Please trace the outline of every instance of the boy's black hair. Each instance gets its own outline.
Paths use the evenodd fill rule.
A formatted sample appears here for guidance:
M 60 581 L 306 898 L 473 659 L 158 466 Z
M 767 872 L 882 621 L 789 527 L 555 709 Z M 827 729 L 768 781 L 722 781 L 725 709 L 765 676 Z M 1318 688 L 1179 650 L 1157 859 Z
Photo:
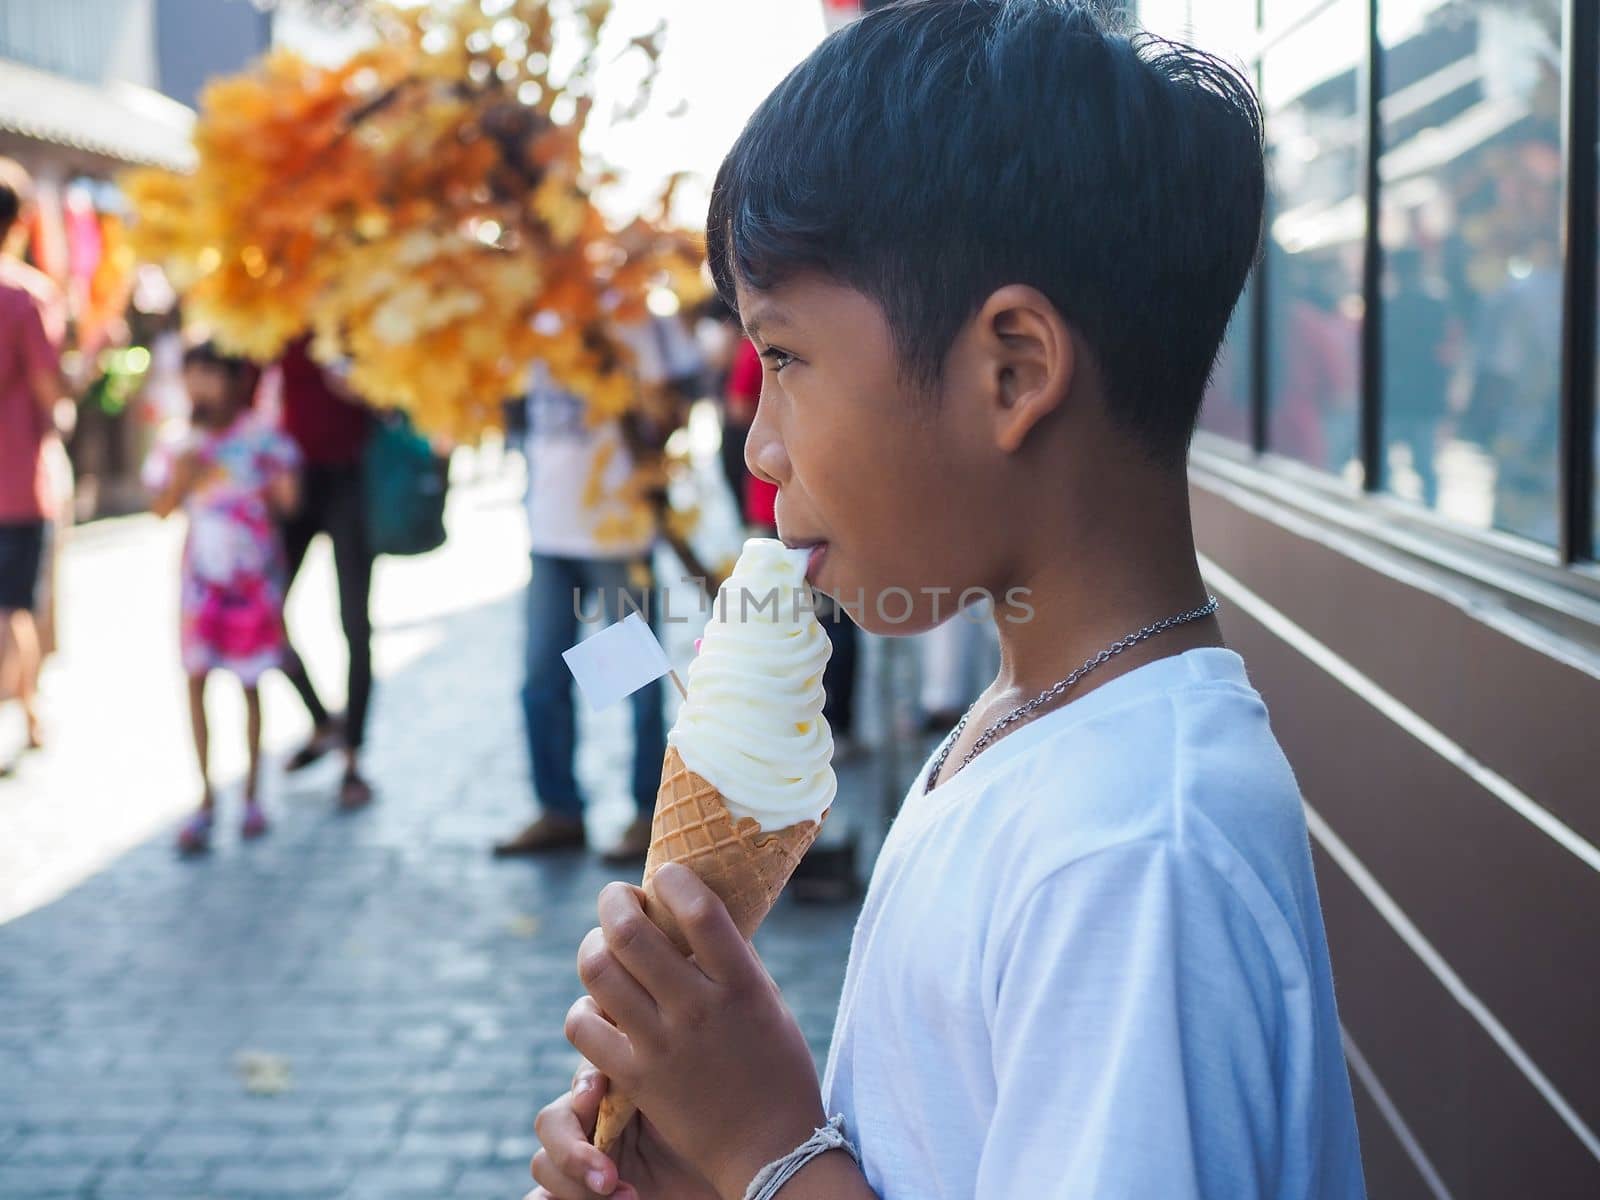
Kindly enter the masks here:
M 719 291 L 732 302 L 735 278 L 756 290 L 774 286 L 798 269 L 815 268 L 871 297 L 885 311 L 906 378 L 933 388 L 954 336 L 996 287 L 1019 282 L 1041 290 L 1086 340 L 1100 370 L 1112 414 L 1160 464 L 1182 466 L 1216 351 L 1259 245 L 1264 192 L 1261 116 L 1252 88 L 1234 67 L 1188 46 L 1122 28 L 1100 9 L 1080 0 L 907 0 L 871 12 L 828 37 L 760 106 L 720 167 L 708 214 L 708 260 Z

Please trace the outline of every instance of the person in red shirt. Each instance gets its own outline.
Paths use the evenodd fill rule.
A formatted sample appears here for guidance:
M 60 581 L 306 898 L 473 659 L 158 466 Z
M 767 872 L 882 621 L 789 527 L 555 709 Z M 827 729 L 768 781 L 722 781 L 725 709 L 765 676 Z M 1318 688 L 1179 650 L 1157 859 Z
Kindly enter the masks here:
M 47 520 L 54 516 L 55 501 L 48 479 L 45 454 L 49 441 L 56 436 L 53 413 L 65 390 L 60 370 L 59 350 L 65 327 L 60 292 L 46 276 L 21 262 L 19 253 L 33 192 L 28 174 L 12 160 L 0 159 L 0 697 L 16 697 L 25 712 L 28 746 L 35 749 L 43 742 L 35 699 L 41 650 L 34 615 Z
M 749 339 L 743 338 L 736 350 L 726 389 L 725 407 L 730 421 L 746 432 L 755 417 L 760 396 L 763 373 L 762 361 L 756 349 Z M 742 473 L 742 491 L 737 497 L 746 523 L 756 528 L 758 536 L 776 536 L 775 503 L 778 489 L 775 485 L 754 475 L 746 467 Z
M 372 429 L 371 414 L 331 372 L 311 358 L 308 337 L 290 345 L 281 361 L 283 431 L 298 445 L 303 463 L 301 508 L 282 527 L 290 588 L 313 540 L 320 532 L 328 534 L 334 553 L 342 629 L 348 648 L 347 707 L 342 717 L 330 713 L 319 697 L 299 654 L 290 645 L 285 656 L 285 671 L 315 723 L 312 737 L 286 764 L 288 771 L 300 770 L 335 748 L 343 748 L 346 766 L 339 799 L 341 809 L 361 808 L 372 800 L 373 790 L 358 768 L 372 686 L 370 596 L 374 557 L 366 531 L 361 460 Z

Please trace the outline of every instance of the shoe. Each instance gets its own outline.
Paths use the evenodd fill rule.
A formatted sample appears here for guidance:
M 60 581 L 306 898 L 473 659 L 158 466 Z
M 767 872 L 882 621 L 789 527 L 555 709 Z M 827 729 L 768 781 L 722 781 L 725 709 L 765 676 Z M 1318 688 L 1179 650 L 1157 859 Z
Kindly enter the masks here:
M 538 855 L 549 852 L 584 848 L 586 844 L 585 828 L 581 818 L 544 813 L 513 837 L 492 846 L 494 857 L 514 857 Z
M 356 811 L 369 805 L 375 797 L 374 789 L 357 771 L 349 770 L 345 775 L 341 784 L 337 805 L 340 812 Z
M 601 861 L 607 864 L 618 865 L 641 861 L 646 858 L 651 844 L 652 820 L 650 816 L 641 814 L 632 821 L 615 844 L 601 853 Z
M 287 773 L 298 772 L 318 761 L 328 753 L 343 746 L 343 717 L 332 717 L 323 728 L 316 730 L 308 741 L 290 756 L 283 766 Z
M 212 815 L 210 809 L 203 809 L 193 814 L 180 830 L 177 839 L 177 848 L 180 854 L 187 856 L 202 854 L 209 850 L 212 824 Z
M 265 834 L 268 830 L 269 826 L 263 811 L 256 801 L 246 801 L 240 832 L 240 837 L 245 840 L 255 839 Z

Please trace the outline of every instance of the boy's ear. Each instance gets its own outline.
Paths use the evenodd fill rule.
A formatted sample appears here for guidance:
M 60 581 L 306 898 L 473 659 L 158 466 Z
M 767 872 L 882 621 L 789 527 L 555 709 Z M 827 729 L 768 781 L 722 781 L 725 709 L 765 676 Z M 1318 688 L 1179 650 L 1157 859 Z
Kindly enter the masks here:
M 1069 329 L 1056 307 L 1037 289 L 1024 285 L 1006 285 L 993 292 L 982 306 L 974 322 L 990 397 L 990 411 L 996 447 L 1007 454 L 1018 450 L 1039 422 L 1063 403 L 1073 383 L 1077 365 L 1076 349 Z

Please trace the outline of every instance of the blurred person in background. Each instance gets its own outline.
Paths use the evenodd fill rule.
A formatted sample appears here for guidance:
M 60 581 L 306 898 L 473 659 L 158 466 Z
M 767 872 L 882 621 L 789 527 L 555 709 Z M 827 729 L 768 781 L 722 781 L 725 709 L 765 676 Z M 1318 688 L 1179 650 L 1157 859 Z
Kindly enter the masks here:
M 1384 347 L 1385 393 L 1389 398 L 1387 440 L 1408 446 L 1412 469 L 1419 479 L 1420 503 L 1431 509 L 1438 497 L 1438 474 L 1435 461 L 1441 428 L 1446 415 L 1451 358 L 1456 337 L 1449 304 L 1426 274 L 1422 250 L 1403 246 L 1388 253 L 1393 279 L 1391 294 L 1386 297 L 1384 321 L 1404 335 L 1391 338 Z
M 746 395 L 735 395 L 731 387 L 734 365 L 744 338 L 736 316 L 720 298 L 713 296 L 704 303 L 694 325 L 694 336 L 705 364 L 702 391 L 716 398 L 721 420 L 720 460 L 723 472 L 737 507 L 742 509 L 744 482 L 747 472 L 744 461 L 744 447 L 754 415 L 754 399 Z
M 60 565 L 67 536 L 76 519 L 77 505 L 76 472 L 67 448 L 76 431 L 79 412 L 78 397 L 83 395 L 85 380 L 73 376 L 74 357 L 63 352 L 62 358 L 65 392 L 55 405 L 51 434 L 45 438 L 44 453 L 47 482 L 53 501 L 53 515 L 47 520 L 34 613 L 39 642 L 41 669 L 60 648 Z M 80 354 L 76 364 L 83 367 L 84 361 Z
M 609 625 L 637 609 L 649 620 L 655 616 L 652 554 L 661 520 L 648 492 L 637 487 L 636 468 L 659 451 L 676 420 L 647 421 L 638 414 L 591 424 L 583 398 L 556 383 L 543 363 L 532 370 L 527 397 L 527 505 L 531 550 L 531 575 L 526 597 L 526 661 L 522 701 L 531 771 L 541 813 L 516 834 L 492 847 L 496 857 L 525 856 L 586 847 L 585 804 L 574 769 L 578 733 L 571 678 L 561 654 L 580 639 L 580 613 Z M 621 863 L 642 859 L 649 848 L 651 825 L 666 743 L 663 688 L 658 679 L 630 695 L 634 749 L 630 786 L 636 814 L 617 841 L 602 853 L 606 862 Z M 656 316 L 641 325 L 617 331 L 633 352 L 640 385 L 660 389 L 680 402 L 689 399 L 701 365 L 693 343 L 675 317 Z
M 1316 466 L 1338 473 L 1355 453 L 1358 376 L 1357 327 L 1341 306 L 1342 275 L 1336 262 L 1318 259 L 1312 251 L 1278 256 L 1286 286 L 1271 292 L 1271 303 L 1280 309 L 1283 335 L 1273 343 L 1272 448 Z
M 1497 177 L 1496 244 L 1479 253 L 1483 276 L 1499 275 L 1491 293 L 1483 297 L 1476 313 L 1470 360 L 1471 387 L 1460 423 L 1461 436 L 1482 446 L 1494 461 L 1493 527 L 1550 545 L 1558 540 L 1557 480 L 1560 437 L 1560 402 L 1557 372 L 1550 365 L 1560 363 L 1563 268 L 1559 237 L 1563 174 L 1560 151 L 1546 132 L 1538 132 L 1507 149 L 1503 176 Z
M 278 366 L 282 429 L 297 446 L 303 462 L 302 501 L 296 514 L 282 528 L 291 588 L 312 542 L 321 533 L 332 543 L 342 632 L 348 648 L 346 708 L 342 716 L 330 712 L 319 696 L 301 656 L 290 643 L 285 658 L 285 672 L 313 721 L 313 735 L 285 764 L 290 772 L 302 770 L 337 748 L 344 754 L 344 771 L 337 801 L 341 810 L 356 810 L 370 803 L 374 791 L 359 769 L 372 688 L 370 596 L 374 561 L 365 521 L 362 458 L 372 431 L 372 414 L 331 371 L 312 359 L 308 336 L 291 344 Z
M 66 329 L 64 299 L 50 278 L 20 261 L 26 218 L 33 201 L 32 179 L 10 159 L 0 159 L 0 699 L 13 696 L 23 708 L 28 748 L 39 748 L 44 740 L 36 701 L 42 649 L 35 617 L 48 524 L 56 516 L 57 500 L 50 462 L 58 443 L 55 421 L 66 392 L 60 365 L 60 352 Z
M 504 399 L 501 403 L 501 455 L 500 468 L 504 472 L 513 454 L 521 456 L 527 437 L 527 418 L 525 396 L 518 395 Z
M 211 673 L 222 669 L 237 676 L 246 699 L 248 760 L 241 837 L 249 839 L 265 834 L 268 824 L 259 803 L 261 727 L 260 677 L 282 664 L 287 647 L 282 616 L 287 572 L 277 522 L 293 514 L 298 501 L 298 452 L 292 441 L 256 417 L 248 408 L 258 372 L 247 361 L 225 355 L 209 343 L 192 347 L 184 357 L 184 378 L 191 402 L 191 427 L 178 441 L 159 444 L 146 468 L 146 482 L 154 493 L 152 511 L 163 518 L 182 508 L 189 520 L 181 567 L 180 644 L 202 792 L 200 808 L 179 830 L 178 849 L 187 855 L 209 849 L 216 798 L 209 770 L 209 733 L 204 688 Z
M 750 339 L 742 338 L 735 351 L 725 387 L 724 409 L 734 423 L 734 433 L 739 446 L 738 481 L 735 491 L 749 536 L 776 537 L 775 503 L 778 490 L 774 484 L 750 471 L 744 460 L 745 439 L 758 407 L 764 374 L 762 360 Z

